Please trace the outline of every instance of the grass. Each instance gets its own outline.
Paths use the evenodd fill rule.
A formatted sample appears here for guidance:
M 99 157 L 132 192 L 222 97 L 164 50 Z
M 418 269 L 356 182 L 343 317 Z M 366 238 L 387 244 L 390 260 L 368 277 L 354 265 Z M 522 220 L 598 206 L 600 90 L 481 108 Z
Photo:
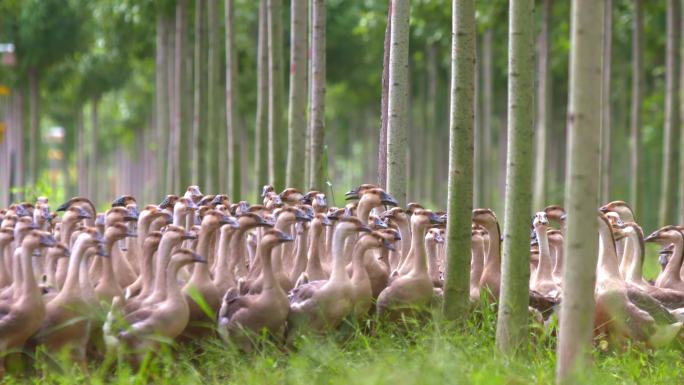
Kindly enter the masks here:
M 323 337 L 301 337 L 296 343 L 296 348 L 289 352 L 265 339 L 259 350 L 249 354 L 242 353 L 216 339 L 206 340 L 198 344 L 162 349 L 137 372 L 121 363 L 116 371 L 103 372 L 98 364 L 90 363 L 91 377 L 87 379 L 64 358 L 55 360 L 62 369 L 57 370 L 44 359 L 37 360 L 35 372 L 18 378 L 4 378 L 6 384 L 72 384 L 77 383 L 100 384 L 317 384 L 467 384 L 547 384 L 553 382 L 555 359 L 553 330 L 536 330 L 527 355 L 513 360 L 497 354 L 494 344 L 495 314 L 490 308 L 473 314 L 466 327 L 457 330 L 437 319 L 426 322 L 411 321 L 406 325 L 377 327 L 370 333 L 367 327 L 345 327 L 346 331 Z M 595 354 L 596 368 L 587 372 L 592 383 L 609 384 L 668 384 L 684 382 L 684 365 L 680 346 L 648 352 L 632 347 L 623 352 L 597 350 Z

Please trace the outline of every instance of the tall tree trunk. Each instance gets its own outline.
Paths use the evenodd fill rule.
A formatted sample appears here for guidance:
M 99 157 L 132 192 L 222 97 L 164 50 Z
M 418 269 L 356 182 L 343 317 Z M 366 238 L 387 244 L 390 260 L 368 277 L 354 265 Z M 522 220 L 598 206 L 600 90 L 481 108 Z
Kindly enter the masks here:
M 389 72 L 387 144 L 387 189 L 402 206 L 406 203 L 406 188 L 407 176 L 406 153 L 407 149 L 409 72 L 408 54 L 409 50 L 409 26 L 410 4 L 409 0 L 392 0 L 391 30 L 390 47 Z
M 572 4 L 570 72 L 568 122 L 569 135 L 568 152 L 568 172 L 566 176 L 565 201 L 567 212 L 565 242 L 565 255 L 574 257 L 566 259 L 563 275 L 563 299 L 560 317 L 560 327 L 557 351 L 557 383 L 568 384 L 577 383 L 585 375 L 590 364 L 594 321 L 594 295 L 596 276 L 594 268 L 597 262 L 598 236 L 596 210 L 599 195 L 598 172 L 600 132 L 595 128 L 601 125 L 601 90 L 604 8 L 604 3 L 591 0 L 574 0 Z
M 535 158 L 533 199 L 533 206 L 534 210 L 539 210 L 546 206 L 546 194 L 545 194 L 547 182 L 546 175 L 547 155 L 547 134 L 550 121 L 550 113 L 547 102 L 550 96 L 549 55 L 549 21 L 551 13 L 552 0 L 544 0 L 542 10 L 542 23 L 541 30 L 537 39 L 537 74 L 538 78 L 537 82 L 536 115 Z
M 600 202 L 608 202 L 610 199 L 610 184 L 611 174 L 610 170 L 611 158 L 611 144 L 612 121 L 611 116 L 612 112 L 611 103 L 611 86 L 612 40 L 612 20 L 613 16 L 612 5 L 612 0 L 606 0 L 605 6 L 604 23 L 604 38 L 603 42 L 604 46 L 603 61 L 602 106 L 601 138 L 600 197 Z
M 387 181 L 387 136 L 388 114 L 389 75 L 390 51 L 392 24 L 392 0 L 388 0 L 387 20 L 384 39 L 383 68 L 381 83 L 381 103 L 380 126 L 378 150 L 378 166 L 377 185 L 386 189 Z
M 304 188 L 304 170 L 302 166 L 305 162 L 303 148 L 305 144 L 305 137 L 307 128 L 306 115 L 307 89 L 306 78 L 308 69 L 307 62 L 307 53 L 308 49 L 307 32 L 308 0 L 291 0 L 291 31 L 290 68 L 288 124 L 288 144 L 286 185 L 289 187 Z
M 680 129 L 679 162 L 679 191 L 678 195 L 679 209 L 678 223 L 684 224 L 684 131 Z M 680 125 L 684 120 L 684 37 L 680 36 L 680 70 L 679 79 L 680 83 L 679 85 L 680 121 L 679 119 Z M 680 31 L 684 31 L 684 7 L 681 7 L 682 14 L 680 16 Z
M 98 96 L 91 96 L 91 117 L 90 154 L 90 158 L 88 162 L 89 167 L 88 168 L 89 174 L 88 179 L 89 183 L 88 192 L 90 199 L 96 200 L 101 189 L 97 187 L 104 185 L 103 175 L 100 175 L 98 165 L 99 161 L 98 146 L 98 125 L 99 121 L 98 112 L 98 108 L 100 97 Z
M 269 79 L 268 130 L 268 152 L 269 182 L 278 188 L 283 188 L 285 180 L 284 164 L 285 166 L 284 145 L 283 141 L 287 139 L 283 134 L 284 125 L 283 120 L 283 45 L 282 38 L 283 34 L 282 21 L 282 0 L 268 0 L 268 37 Z
M 25 181 L 25 149 L 25 127 L 24 123 L 25 99 L 25 94 L 24 87 L 20 86 L 16 92 L 16 97 L 15 124 L 17 129 L 13 137 L 14 141 L 13 145 L 15 149 L 15 159 L 11 178 L 11 186 L 20 187 L 17 193 L 10 193 L 10 201 L 20 201 L 24 199 L 23 189 Z
M 218 192 L 221 188 L 218 176 L 218 148 L 220 144 L 219 121 L 219 92 L 219 62 L 218 15 L 218 0 L 207 0 L 208 40 L 207 73 L 207 127 L 206 134 L 207 138 L 206 165 L 206 190 Z
M 438 101 L 437 97 L 438 89 L 439 66 L 438 57 L 439 49 L 436 43 L 434 42 L 428 46 L 427 53 L 427 125 L 428 129 L 427 142 L 427 149 L 428 149 L 426 169 L 428 196 L 428 200 L 434 204 L 438 203 L 436 195 L 438 175 L 436 164 L 439 153 L 434 151 L 440 147 L 438 136 L 440 132 L 439 125 L 441 123 L 438 119 Z
M 308 26 L 307 43 L 307 81 L 306 85 L 307 91 L 307 126 L 305 132 L 305 149 L 304 153 L 305 159 L 305 166 L 304 183 L 308 185 L 310 180 L 312 171 L 311 162 L 311 149 L 312 127 L 309 123 L 313 94 L 313 89 L 311 86 L 313 75 L 312 51 L 314 30 L 312 26 L 313 24 L 313 0 L 307 0 L 307 9 L 308 13 L 307 22 Z
M 481 71 L 478 65 L 478 54 L 479 48 L 477 44 L 477 32 L 475 39 L 476 45 L 475 50 L 474 89 L 473 99 L 474 107 L 473 145 L 473 154 L 472 158 L 473 164 L 473 180 L 472 205 L 475 207 L 482 207 L 483 198 L 484 192 L 482 183 L 484 179 L 483 149 L 482 120 L 482 114 L 480 102 L 481 92 L 480 82 L 481 76 Z
M 234 201 L 239 200 L 241 195 L 241 152 L 238 139 L 242 136 L 239 130 L 237 118 L 237 79 L 236 75 L 238 66 L 235 43 L 235 24 L 234 0 L 225 0 L 226 68 L 226 118 L 227 132 L 226 130 L 227 142 L 228 192 Z
M 496 336 L 497 347 L 504 353 L 515 353 L 525 348 L 527 340 L 527 310 L 529 302 L 529 220 L 531 211 L 533 160 L 534 95 L 534 0 L 511 0 L 509 11 L 508 112 L 508 147 L 505 201 L 504 237 L 500 297 Z
M 30 132 L 29 147 L 27 177 L 26 184 L 33 186 L 36 182 L 38 177 L 37 158 L 37 148 L 40 143 L 39 127 L 40 121 L 40 104 L 39 73 L 37 68 L 33 67 L 28 70 L 30 119 Z
M 78 106 L 75 115 L 75 126 L 77 138 L 77 157 L 76 161 L 78 173 L 78 196 L 90 196 L 88 189 L 89 178 L 87 177 L 88 173 L 86 154 L 85 129 L 83 119 L 83 106 Z
M 155 156 L 157 172 L 155 178 L 156 181 L 154 190 L 156 195 L 164 188 L 165 184 L 164 182 L 166 173 L 166 151 L 167 136 L 169 132 L 169 114 L 167 72 L 167 65 L 166 61 L 167 57 L 166 50 L 168 46 L 167 41 L 168 35 L 167 31 L 168 24 L 163 16 L 159 15 L 157 18 L 156 31 L 156 45 L 155 82 L 156 96 L 155 100 L 156 106 L 155 114 L 156 130 L 156 139 Z M 91 190 L 92 195 L 96 190 Z
M 261 186 L 268 182 L 268 147 L 267 140 L 269 100 L 268 81 L 268 43 L 267 20 L 267 0 L 261 0 L 259 11 L 258 40 L 257 65 L 257 100 L 255 126 L 255 147 L 256 183 L 255 190 L 257 203 L 260 199 Z
M 196 0 L 195 9 L 194 78 L 194 99 L 192 156 L 192 183 L 201 184 L 205 182 L 205 168 L 206 118 L 207 79 L 206 31 L 205 25 L 206 16 L 206 0 Z
M 191 142 L 188 141 L 181 145 L 181 140 L 187 138 L 188 127 L 185 126 L 187 113 L 186 106 L 187 98 L 184 96 L 187 91 L 187 69 L 185 64 L 185 60 L 187 53 L 186 45 L 187 33 L 187 0 L 178 0 L 176 4 L 175 35 L 175 56 L 174 60 L 175 70 L 175 78 L 174 83 L 175 89 L 174 96 L 174 134 L 175 144 L 173 157 L 177 167 L 178 179 L 175 188 L 184 187 L 190 183 L 190 172 L 189 167 L 190 163 L 188 147 Z
M 482 54 L 482 99 L 483 103 L 482 110 L 482 126 L 483 146 L 484 150 L 482 155 L 484 160 L 483 171 L 484 169 L 483 196 L 482 203 L 484 207 L 490 207 L 492 198 L 492 191 L 495 182 L 493 170 L 493 151 L 494 145 L 492 135 L 493 101 L 493 72 L 492 59 L 493 55 L 492 50 L 492 28 L 485 30 L 483 35 Z
M 444 314 L 449 319 L 463 322 L 467 317 L 469 302 L 469 284 L 468 275 L 470 270 L 471 250 L 471 222 L 473 183 L 473 129 L 474 123 L 476 42 L 475 27 L 475 6 L 473 0 L 452 0 L 452 31 L 449 154 L 447 253 L 447 272 L 444 289 Z
M 643 68 L 642 59 L 643 55 L 642 51 L 643 47 L 643 19 L 642 0 L 634 0 L 634 14 L 632 28 L 632 79 L 630 127 L 630 171 L 629 184 L 630 200 L 631 206 L 634 212 L 639 213 L 641 196 L 640 191 L 640 179 L 639 167 L 641 156 L 641 131 Z
M 169 119 L 169 125 L 167 133 L 168 139 L 168 148 L 166 152 L 166 176 L 165 191 L 178 191 L 178 182 L 179 174 L 177 158 L 178 150 L 176 118 L 176 73 L 175 62 L 176 58 L 175 47 L 176 42 L 175 37 L 175 18 L 165 18 L 167 37 L 166 41 L 167 45 L 166 51 L 167 85 L 168 95 L 167 95 Z
M 313 30 L 312 49 L 312 77 L 310 83 L 312 97 L 310 110 L 311 144 L 311 173 L 309 183 L 310 189 L 323 191 L 327 171 L 324 159 L 325 115 L 325 100 L 326 64 L 325 60 L 326 34 L 326 9 L 325 0 L 313 0 L 313 15 L 312 26 Z
M 665 125 L 663 143 L 663 153 L 661 185 L 661 194 L 659 216 L 659 225 L 673 224 L 675 219 L 676 197 L 678 191 L 677 182 L 678 173 L 677 169 L 678 163 L 679 125 L 679 94 L 677 88 L 679 84 L 679 34 L 680 22 L 679 0 L 668 0 L 667 11 L 667 36 L 666 71 L 665 118 Z

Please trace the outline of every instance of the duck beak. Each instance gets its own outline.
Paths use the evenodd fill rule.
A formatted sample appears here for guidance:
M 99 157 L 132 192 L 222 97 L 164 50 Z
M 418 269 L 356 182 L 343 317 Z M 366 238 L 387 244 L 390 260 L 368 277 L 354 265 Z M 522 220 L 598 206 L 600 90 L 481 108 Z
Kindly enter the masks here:
M 81 219 L 88 219 L 92 218 L 91 214 L 86 210 L 84 209 L 79 207 L 78 210 L 78 218 Z
M 441 244 L 445 243 L 444 242 L 444 238 L 438 233 L 436 233 L 434 238 L 436 242 L 436 243 Z
M 261 196 L 262 199 L 265 198 L 266 194 L 273 189 L 273 187 L 269 185 L 264 185 L 262 189 Z
M 327 206 L 327 200 L 325 196 L 323 195 L 316 195 L 315 200 L 318 206 Z
M 40 236 L 40 246 L 43 247 L 52 247 L 54 246 L 58 243 L 52 234 L 44 234 Z
M 138 220 L 139 216 L 137 209 L 133 208 L 132 207 L 124 217 L 124 221 L 129 222 L 133 222 Z
M 395 246 L 392 243 L 385 239 L 383 239 L 383 247 L 387 249 L 387 250 L 394 251 L 396 250 Z
M 562 221 L 565 221 L 567 217 L 567 216 L 566 212 L 565 214 L 563 214 L 558 218 Z
M 359 199 L 359 197 L 358 188 L 354 189 L 353 189 L 345 193 L 345 200 L 348 200 Z
M 210 203 L 211 206 L 215 206 L 222 203 L 223 199 L 223 196 L 219 195 L 216 195 L 212 201 Z
M 381 191 L 381 202 L 383 205 L 390 206 L 398 206 L 398 202 L 389 194 L 383 191 L 382 193 Z
M 432 224 L 439 225 L 444 223 L 444 222 L 441 217 L 433 213 L 430 213 L 429 217 L 431 225 Z
M 385 222 L 381 219 L 376 217 L 374 221 L 374 224 L 377 228 L 382 229 L 387 229 L 388 227 L 387 223 Z
M 104 245 L 100 244 L 98 247 L 97 254 L 98 255 L 102 257 L 110 257 L 110 254 L 105 250 Z
M 172 205 L 171 204 L 170 197 L 168 196 L 164 198 L 164 200 L 160 203 L 159 203 L 158 207 L 163 210 L 164 209 L 165 209 Z
M 111 207 L 121 207 L 125 206 L 125 196 L 121 196 L 117 198 L 111 203 Z
M 321 220 L 321 224 L 324 226 L 332 226 L 332 222 L 328 216 L 323 216 Z
M 649 235 L 644 239 L 644 242 L 654 242 L 658 241 L 660 236 L 659 231 L 655 231 Z
M 183 236 L 181 236 L 181 239 L 184 240 L 193 240 L 197 238 L 197 236 L 193 233 L 189 232 L 185 232 Z
M 299 222 L 308 222 L 312 220 L 313 219 L 309 216 L 303 213 L 304 212 L 297 211 L 295 214 L 295 219 Z
M 599 210 L 601 213 L 605 213 L 604 214 L 609 212 L 610 211 L 606 205 L 605 205 L 601 207 L 600 206 Z
M 207 263 L 207 259 L 204 257 L 196 253 L 193 253 L 193 262 L 200 263 Z
M 56 211 L 65 211 L 69 208 L 70 204 L 70 202 L 66 202 L 57 207 Z
M 281 243 L 293 241 L 293 237 L 290 235 L 286 233 L 281 232 L 278 236 L 279 236 L 279 242 L 281 242 Z
M 669 261 L 667 254 L 666 254 L 662 253 L 664 254 L 659 254 L 659 258 L 658 261 L 662 268 L 663 269 L 666 267 Z

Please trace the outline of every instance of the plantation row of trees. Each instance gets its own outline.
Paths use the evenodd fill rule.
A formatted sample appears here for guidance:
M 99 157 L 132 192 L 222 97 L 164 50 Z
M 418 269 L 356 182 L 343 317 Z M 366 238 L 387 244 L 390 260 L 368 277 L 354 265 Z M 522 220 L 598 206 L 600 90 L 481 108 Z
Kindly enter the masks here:
M 328 180 L 336 193 L 360 181 L 384 181 L 385 169 L 398 170 L 403 178 L 388 178 L 393 190 L 405 187 L 407 199 L 444 206 L 448 165 L 450 8 L 448 1 L 411 1 L 396 32 L 392 33 L 387 1 L 355 2 L 274 1 L 162 0 L 89 1 L 75 0 L 7 0 L 1 4 L 0 42 L 14 43 L 15 65 L 0 67 L 0 82 L 12 90 L 2 99 L 2 120 L 8 127 L 2 135 L 2 160 L 12 167 L 1 173 L 3 187 L 0 198 L 3 203 L 19 196 L 23 186 L 59 186 L 52 193 L 93 195 L 102 198 L 127 190 L 147 199 L 195 181 L 210 191 L 223 190 L 236 197 L 252 197 L 264 182 L 325 190 Z M 601 199 L 624 199 L 633 203 L 647 226 L 666 222 L 678 200 L 679 104 L 679 41 L 675 35 L 668 40 L 665 2 L 614 0 L 606 4 L 604 41 L 601 179 Z M 563 200 L 570 35 L 570 3 L 539 0 L 530 22 L 533 27 L 535 67 L 533 207 Z M 508 113 L 507 106 L 507 1 L 476 2 L 475 55 L 474 205 L 503 211 Z M 389 59 L 391 36 L 405 49 L 408 65 Z M 397 105 L 388 96 L 391 69 L 404 79 L 393 95 L 405 95 Z M 64 143 L 54 145 L 45 138 L 53 125 L 65 128 Z M 63 153 L 51 173 L 48 160 L 55 147 Z M 384 164 L 387 139 L 393 149 Z M 389 127 L 389 138 L 377 133 Z M 672 23 L 682 23 L 678 13 Z

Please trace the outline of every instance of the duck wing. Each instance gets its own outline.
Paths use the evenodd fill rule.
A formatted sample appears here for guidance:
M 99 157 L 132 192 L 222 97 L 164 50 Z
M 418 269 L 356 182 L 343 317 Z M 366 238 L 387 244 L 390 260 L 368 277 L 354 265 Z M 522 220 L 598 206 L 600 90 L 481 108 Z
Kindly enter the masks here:
M 244 308 L 248 307 L 251 302 L 253 295 L 241 295 L 238 288 L 232 288 L 227 291 L 222 300 L 221 306 L 219 310 L 219 322 L 223 323 L 230 321 L 237 312 Z
M 677 321 L 676 317 L 670 313 L 670 311 L 659 301 L 647 293 L 632 287 L 627 287 L 627 296 L 632 303 L 640 309 L 650 314 L 657 323 L 664 324 L 664 323 L 671 324 L 676 323 Z
M 303 284 L 293 289 L 289 292 L 288 297 L 290 304 L 300 303 L 309 299 L 323 286 L 327 283 L 327 280 L 317 280 Z

